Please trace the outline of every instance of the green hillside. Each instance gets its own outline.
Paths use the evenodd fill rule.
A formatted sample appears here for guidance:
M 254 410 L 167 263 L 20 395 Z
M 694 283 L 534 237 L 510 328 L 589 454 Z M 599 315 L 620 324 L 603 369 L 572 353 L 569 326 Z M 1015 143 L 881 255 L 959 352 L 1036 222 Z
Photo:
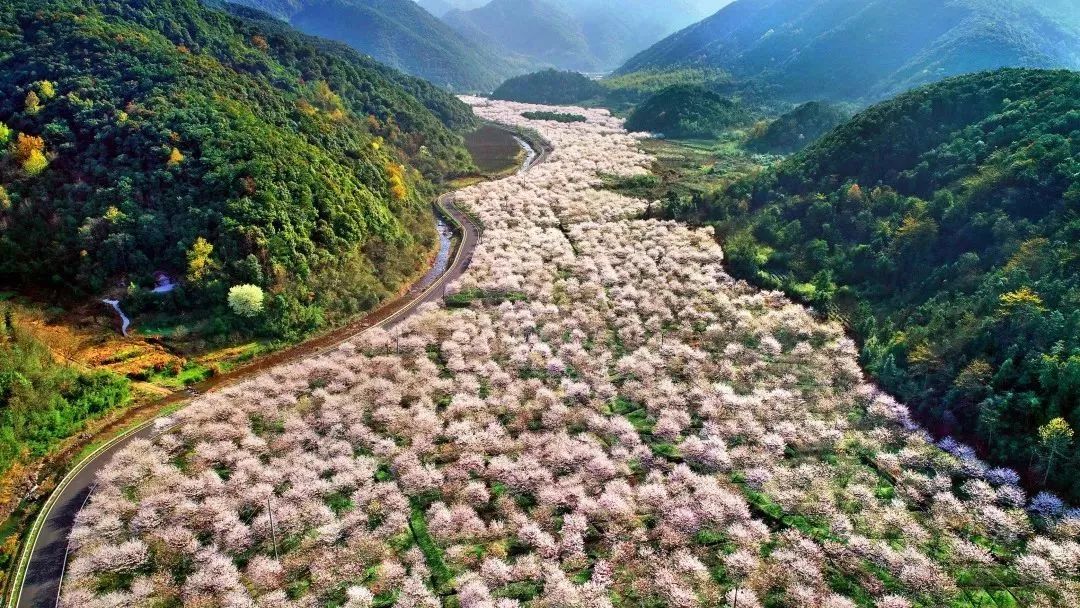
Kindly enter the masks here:
M 49 349 L 13 326 L 10 310 L 4 309 L 0 319 L 0 476 L 6 475 L 14 466 L 45 455 L 62 440 L 78 432 L 87 421 L 127 403 L 131 395 L 130 381 L 107 372 L 84 372 L 74 366 L 58 363 Z M 22 496 L 4 485 L 0 485 L 0 510 L 7 513 Z
M 462 36 L 411 0 L 235 0 L 239 4 L 262 10 L 287 21 L 305 33 L 345 43 L 383 63 L 441 86 L 460 91 L 489 91 L 510 76 L 526 71 L 528 64 L 502 55 L 478 41 Z
M 498 87 L 491 96 L 495 99 L 540 104 L 562 105 L 575 104 L 600 97 L 605 94 L 606 89 L 594 80 L 576 72 L 560 71 L 549 69 L 543 71 L 511 78 Z
M 748 149 L 759 152 L 786 154 L 799 151 L 814 142 L 850 117 L 850 114 L 833 105 L 819 102 L 807 102 L 771 121 L 757 126 L 746 144 Z
M 341 48 L 330 52 L 283 27 L 239 20 L 190 0 L 16 0 L 0 5 L 0 124 L 0 137 L 10 144 L 0 156 L 0 283 L 82 298 L 126 287 L 126 305 L 189 313 L 199 311 L 214 322 L 200 329 L 211 334 L 240 329 L 293 337 L 340 316 L 368 308 L 398 290 L 422 265 L 435 239 L 429 202 L 432 189 L 413 165 L 433 177 L 470 170 L 471 163 L 459 139 L 407 87 L 462 126 L 468 125 L 467 109 L 450 97 Z M 253 283 L 265 292 L 265 310 L 252 319 L 230 314 L 225 302 L 230 287 Z M 166 296 L 147 296 L 157 270 L 185 279 L 181 288 Z
M 889 390 L 916 409 L 937 433 L 960 434 L 987 448 L 994 458 L 1028 469 L 1034 482 L 1046 478 L 1073 500 L 1080 500 L 1080 479 L 1075 474 L 1077 443 L 1055 460 L 1042 427 L 1058 416 L 1080 430 L 1080 73 L 1063 71 L 1005 70 L 955 78 L 917 90 L 868 109 L 761 178 L 739 184 L 710 200 L 698 200 L 697 215 L 718 225 L 732 269 L 767 286 L 780 287 L 847 319 L 863 344 L 863 359 L 870 372 Z
M 669 138 L 713 138 L 735 125 L 747 121 L 750 115 L 736 102 L 700 87 L 688 85 L 676 85 L 667 88 L 652 96 L 636 107 L 626 121 L 626 128 L 632 131 L 657 133 Z
M 764 88 L 765 94 L 797 101 L 812 99 L 839 100 L 876 100 L 953 75 L 1004 67 L 1080 68 L 1080 31 L 1075 27 L 1077 7 L 1061 3 L 1036 3 L 1032 0 L 835 0 L 738 0 L 709 18 L 672 35 L 634 57 L 617 71 L 621 74 L 696 66 L 723 69 L 745 84 Z

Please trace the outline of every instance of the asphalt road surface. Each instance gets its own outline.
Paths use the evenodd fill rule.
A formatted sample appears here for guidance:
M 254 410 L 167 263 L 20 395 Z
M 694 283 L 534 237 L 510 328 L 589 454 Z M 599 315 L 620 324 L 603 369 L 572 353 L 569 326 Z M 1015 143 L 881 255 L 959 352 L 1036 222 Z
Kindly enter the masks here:
M 454 205 L 454 193 L 448 193 L 439 198 L 442 206 L 462 228 L 459 245 L 446 271 L 436 280 L 423 287 L 418 287 L 351 324 L 325 335 L 267 356 L 256 363 L 227 374 L 222 374 L 166 398 L 162 405 L 178 402 L 254 376 L 271 367 L 318 354 L 338 345 L 374 326 L 389 328 L 411 316 L 422 304 L 442 300 L 447 285 L 461 276 L 468 267 L 481 236 L 481 229 L 464 213 Z M 153 423 L 112 445 L 88 462 L 61 490 L 45 519 L 32 550 L 26 573 L 15 608 L 56 608 L 66 562 L 68 539 L 76 516 L 92 493 L 97 473 L 109 461 L 111 456 L 134 440 L 151 438 L 159 431 Z M 546 160 L 550 150 L 546 147 L 538 152 L 534 151 L 522 171 L 526 171 Z

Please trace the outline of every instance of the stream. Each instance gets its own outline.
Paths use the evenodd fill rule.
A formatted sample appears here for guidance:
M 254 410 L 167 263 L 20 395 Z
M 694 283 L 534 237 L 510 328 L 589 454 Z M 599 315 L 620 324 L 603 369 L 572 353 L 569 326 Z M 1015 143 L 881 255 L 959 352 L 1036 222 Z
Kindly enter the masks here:
M 528 170 L 536 158 L 538 153 L 529 143 L 522 138 L 514 134 L 513 139 L 526 151 L 526 156 L 520 169 L 519 168 L 519 173 L 523 173 Z
M 127 331 L 131 324 L 130 320 L 123 312 L 120 307 L 120 301 L 113 299 L 103 299 L 102 302 L 107 305 L 113 308 L 121 320 L 121 327 L 122 335 L 127 336 Z
M 428 272 L 411 288 L 409 292 L 419 292 L 426 289 L 441 277 L 444 272 L 448 269 L 452 261 L 452 256 L 454 232 L 450 224 L 440 214 L 436 214 L 436 229 L 439 233 L 440 243 L 439 250 Z M 513 138 L 526 153 L 526 157 L 518 173 L 522 173 L 528 170 L 539 154 L 526 140 L 514 134 Z

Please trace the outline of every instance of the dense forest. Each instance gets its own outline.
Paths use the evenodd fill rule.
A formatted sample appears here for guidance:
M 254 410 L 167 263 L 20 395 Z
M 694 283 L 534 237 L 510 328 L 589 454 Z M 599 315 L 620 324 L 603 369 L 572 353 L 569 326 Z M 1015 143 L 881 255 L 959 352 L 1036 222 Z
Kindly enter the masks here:
M 729 72 L 742 86 L 764 89 L 768 97 L 800 102 L 812 99 L 873 101 L 886 98 L 911 88 L 955 75 L 1004 67 L 1080 68 L 1080 29 L 1075 25 L 1079 17 L 1076 2 L 1028 0 L 826 0 L 737 0 L 708 18 L 670 36 L 629 60 L 616 75 L 704 66 Z
M 133 306 L 149 305 L 178 310 L 205 309 L 211 334 L 237 327 L 293 338 L 335 317 L 368 308 L 394 292 L 423 265 L 435 239 L 429 202 L 429 179 L 473 169 L 457 135 L 440 120 L 463 129 L 473 124 L 468 109 L 444 92 L 383 67 L 343 47 L 321 44 L 275 23 L 243 20 L 189 0 L 17 0 L 0 5 L 0 68 L 6 76 L 0 89 L 0 136 L 7 144 L 0 158 L 0 282 L 53 289 L 57 293 L 100 293 L 123 285 Z M 230 287 L 251 284 L 266 293 L 264 308 L 251 315 L 230 314 L 225 307 Z M 158 269 L 184 278 L 183 287 L 165 298 L 146 296 Z
M 963 435 L 997 458 L 1029 471 L 1034 482 L 1047 481 L 1074 501 L 1080 500 L 1080 479 L 1075 475 L 1078 452 L 1072 429 L 1080 428 L 1080 176 L 1080 73 L 1011 69 L 960 77 L 919 89 L 864 111 L 815 144 L 758 178 L 744 180 L 714 196 L 697 196 L 685 213 L 718 226 L 732 270 L 765 285 L 784 289 L 849 322 L 863 344 L 862 357 L 867 369 L 888 389 L 918 410 L 937 433 Z
M 799 151 L 816 141 L 846 120 L 851 115 L 839 107 L 821 102 L 807 102 L 771 121 L 757 123 L 746 144 L 747 148 L 755 152 L 788 154 Z
M 498 87 L 491 96 L 495 99 L 527 103 L 561 105 L 574 104 L 600 97 L 605 93 L 605 88 L 595 80 L 577 72 L 549 69 L 538 72 L 511 78 Z
M 648 98 L 633 110 L 626 122 L 626 127 L 632 131 L 657 133 L 670 138 L 714 138 L 732 127 L 749 119 L 750 113 L 740 104 L 701 87 L 690 85 L 673 85 Z

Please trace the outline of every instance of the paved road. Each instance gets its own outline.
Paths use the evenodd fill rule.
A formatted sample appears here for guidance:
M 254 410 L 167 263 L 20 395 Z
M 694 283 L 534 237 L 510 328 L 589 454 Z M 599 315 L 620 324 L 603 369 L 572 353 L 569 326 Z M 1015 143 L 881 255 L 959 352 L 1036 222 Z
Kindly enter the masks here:
M 271 367 L 328 350 L 372 327 L 392 327 L 410 316 L 422 304 L 442 299 L 447 285 L 461 276 L 468 267 L 481 236 L 481 229 L 464 213 L 454 205 L 454 193 L 448 193 L 438 199 L 442 206 L 462 228 L 461 240 L 447 270 L 435 281 L 414 289 L 357 321 L 323 336 L 267 356 L 255 364 L 218 376 L 165 399 L 161 404 L 177 403 L 253 376 Z M 14 608 L 56 608 L 66 562 L 67 540 L 77 514 L 91 494 L 97 473 L 108 461 L 111 456 L 137 438 L 151 438 L 158 432 L 152 423 L 115 443 L 89 461 L 60 491 L 46 517 L 32 550 L 26 575 Z M 550 150 L 545 147 L 522 168 L 523 173 L 547 159 Z

